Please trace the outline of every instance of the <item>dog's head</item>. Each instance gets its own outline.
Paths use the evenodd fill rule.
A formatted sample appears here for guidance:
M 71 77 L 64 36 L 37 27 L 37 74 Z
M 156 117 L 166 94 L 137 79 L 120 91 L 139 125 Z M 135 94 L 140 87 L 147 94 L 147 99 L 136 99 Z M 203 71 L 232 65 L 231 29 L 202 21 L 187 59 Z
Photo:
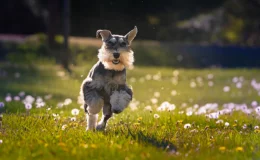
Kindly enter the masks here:
M 133 65 L 134 59 L 133 52 L 130 47 L 132 42 L 135 37 L 137 33 L 137 27 L 133 27 L 135 28 L 129 32 L 124 36 L 120 35 L 114 35 L 108 30 L 98 30 L 96 34 L 97 37 L 101 36 L 102 38 L 103 44 L 100 50 L 99 51 L 98 57 L 101 62 L 102 62 L 106 69 L 119 71 L 124 69 L 126 67 L 130 67 Z

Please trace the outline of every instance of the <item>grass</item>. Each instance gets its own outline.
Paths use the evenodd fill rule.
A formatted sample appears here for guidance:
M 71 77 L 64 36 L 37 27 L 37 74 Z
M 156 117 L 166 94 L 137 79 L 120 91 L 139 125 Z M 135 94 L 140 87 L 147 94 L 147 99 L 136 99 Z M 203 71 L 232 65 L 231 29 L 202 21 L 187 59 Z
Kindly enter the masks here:
M 128 83 L 133 87 L 135 100 L 124 112 L 112 118 L 105 132 L 85 132 L 86 125 L 84 112 L 77 103 L 77 98 L 81 82 L 86 76 L 91 65 L 73 67 L 73 75 L 67 75 L 59 66 L 47 65 L 40 65 L 32 67 L 1 64 L 0 73 L 4 71 L 8 74 L 0 77 L 0 101 L 4 102 L 3 124 L 0 130 L 0 159 L 102 159 L 218 159 L 260 159 L 260 130 L 253 128 L 260 125 L 259 118 L 251 104 L 252 101 L 260 102 L 260 97 L 255 89 L 251 85 L 251 80 L 260 81 L 259 70 L 235 69 L 230 70 L 220 69 L 211 69 L 195 70 L 181 69 L 167 68 L 155 68 L 137 67 L 132 70 L 128 71 Z M 195 116 L 194 105 L 201 107 L 208 103 L 218 103 L 217 110 L 221 110 L 223 104 L 232 102 L 238 104 L 245 103 L 252 113 L 247 115 L 241 111 L 234 111 L 229 114 L 218 116 L 224 123 L 216 123 L 217 119 L 206 118 L 205 114 Z M 40 108 L 33 107 L 27 116 L 23 103 L 18 101 L 5 102 L 5 97 L 9 92 L 13 97 L 22 91 L 36 98 L 38 96 L 43 97 L 46 105 Z M 172 111 L 161 111 L 156 110 L 165 100 L 177 107 Z M 242 88 L 237 88 L 235 83 L 231 81 L 235 77 L 241 77 Z M 57 104 L 68 98 L 73 102 L 58 109 Z M 73 116 L 70 111 L 74 108 L 80 109 L 79 115 Z M 190 116 L 186 116 L 186 110 L 192 106 L 194 113 Z M 229 92 L 222 91 L 225 86 L 231 87 Z M 52 95 L 51 99 L 45 100 L 45 95 Z M 186 123 L 192 126 L 187 129 L 183 128 Z M 209 81 L 214 83 L 213 87 L 208 85 Z M 146 110 L 147 106 L 151 107 L 152 111 Z M 76 117 L 76 121 L 71 121 L 71 117 Z M 225 122 L 229 122 L 229 126 L 225 126 Z M 160 118 L 154 118 L 156 113 Z M 62 130 L 63 125 L 68 126 Z M 55 113 L 60 115 L 55 117 Z M 245 123 L 247 127 L 243 129 Z

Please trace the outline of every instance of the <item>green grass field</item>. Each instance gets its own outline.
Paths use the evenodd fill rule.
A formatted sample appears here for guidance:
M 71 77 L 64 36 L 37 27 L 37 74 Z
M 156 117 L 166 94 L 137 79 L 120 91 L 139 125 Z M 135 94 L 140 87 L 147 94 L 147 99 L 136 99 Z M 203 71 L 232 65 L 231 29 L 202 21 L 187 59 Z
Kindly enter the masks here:
M 86 77 L 91 65 L 76 67 L 72 68 L 73 74 L 68 76 L 60 67 L 52 65 L 41 65 L 30 67 L 20 65 L 0 64 L 0 103 L 2 113 L 3 111 L 2 125 L 0 129 L 0 160 L 15 159 L 24 160 L 31 159 L 120 159 L 124 160 L 135 159 L 208 159 L 212 160 L 221 159 L 260 159 L 260 131 L 257 127 L 259 123 L 260 110 L 257 114 L 257 107 L 260 102 L 260 91 L 256 84 L 260 81 L 260 70 L 236 69 L 232 70 L 218 69 L 195 70 L 167 68 L 154 68 L 136 67 L 128 72 L 128 82 L 134 89 L 134 100 L 124 112 L 111 118 L 106 131 L 102 132 L 87 132 L 84 112 L 77 103 L 77 99 L 81 82 Z M 32 109 L 27 111 L 22 101 L 28 94 L 35 98 Z M 76 108 L 80 111 L 78 115 L 72 115 L 71 110 Z M 171 110 L 160 111 L 156 109 L 161 106 L 162 110 L 169 105 Z M 36 108 L 35 101 L 41 102 L 43 106 Z M 21 92 L 25 92 L 25 96 L 21 95 L 20 101 L 17 95 Z M 12 101 L 6 102 L 10 97 Z

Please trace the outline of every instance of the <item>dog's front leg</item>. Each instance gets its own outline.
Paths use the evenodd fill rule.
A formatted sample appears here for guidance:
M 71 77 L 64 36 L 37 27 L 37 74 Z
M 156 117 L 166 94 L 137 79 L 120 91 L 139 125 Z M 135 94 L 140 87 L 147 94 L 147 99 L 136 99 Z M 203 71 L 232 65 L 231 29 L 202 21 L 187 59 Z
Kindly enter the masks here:
M 87 114 L 86 113 L 87 121 L 87 130 L 94 130 L 97 124 L 98 114 L 103 106 L 104 106 L 104 101 L 100 95 L 98 94 L 97 90 L 91 88 L 86 85 L 85 85 L 83 89 L 84 98 L 85 106 L 85 110 Z
M 98 124 L 96 128 L 96 130 L 100 130 L 101 131 L 105 129 L 106 127 L 107 121 L 112 117 L 111 106 L 110 104 L 105 104 L 103 108 L 103 114 L 102 118 Z
M 119 90 L 114 91 L 110 97 L 110 101 L 111 107 L 112 112 L 117 114 L 122 112 L 128 105 L 132 99 L 133 93 L 131 89 L 125 85 L 121 87 L 120 86 Z

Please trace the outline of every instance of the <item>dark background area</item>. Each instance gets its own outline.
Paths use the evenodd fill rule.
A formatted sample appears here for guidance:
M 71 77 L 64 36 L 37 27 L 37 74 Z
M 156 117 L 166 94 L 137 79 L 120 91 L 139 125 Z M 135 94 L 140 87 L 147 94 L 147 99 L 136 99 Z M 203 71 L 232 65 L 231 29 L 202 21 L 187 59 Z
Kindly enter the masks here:
M 28 62 L 35 61 L 36 58 L 42 56 L 54 58 L 57 63 L 61 63 L 66 69 L 71 63 L 76 64 L 80 61 L 89 61 L 96 58 L 96 53 L 99 45 L 90 46 L 90 42 L 95 40 L 89 39 L 75 39 L 81 43 L 68 44 L 69 40 L 69 36 L 78 37 L 90 37 L 95 38 L 97 29 L 109 29 L 115 34 L 125 34 L 135 26 L 139 27 L 134 50 L 142 54 L 136 55 L 136 64 L 140 65 L 186 67 L 209 67 L 213 66 L 222 67 L 260 67 L 260 0 L 160 0 L 109 0 L 100 0 L 96 1 L 78 0 L 2 0 L 0 7 L 0 60 L 6 60 L 14 62 L 21 61 Z M 12 43 L 6 42 L 6 39 L 11 39 Z M 68 3 L 68 7 L 64 6 Z M 13 41 L 20 43 L 13 43 Z M 152 45 L 155 43 L 159 45 Z

